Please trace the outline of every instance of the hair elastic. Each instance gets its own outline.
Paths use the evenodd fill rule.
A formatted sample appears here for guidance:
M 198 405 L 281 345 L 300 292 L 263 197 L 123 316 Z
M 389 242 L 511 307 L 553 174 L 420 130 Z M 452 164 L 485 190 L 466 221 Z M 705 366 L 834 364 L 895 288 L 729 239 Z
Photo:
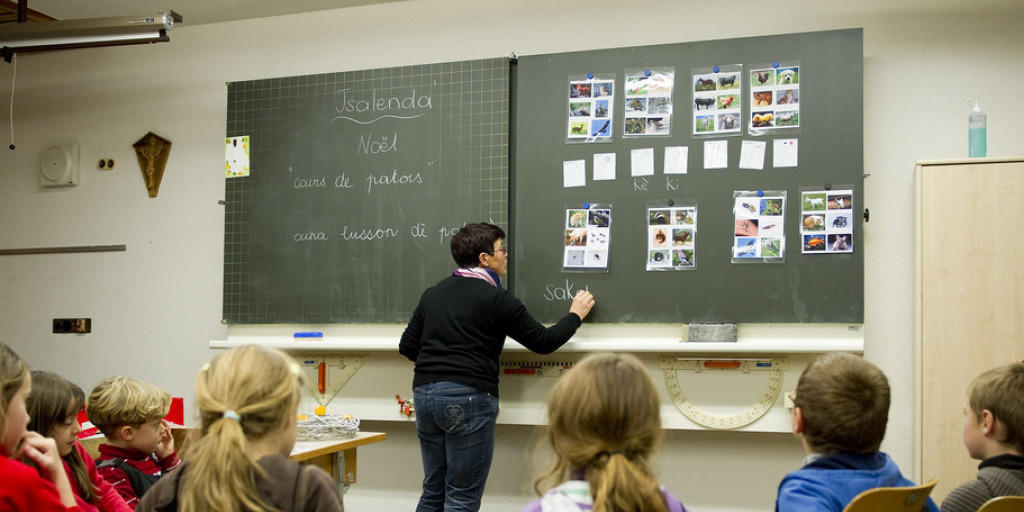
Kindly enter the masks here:
M 240 416 L 236 411 L 232 410 L 228 410 L 224 412 L 222 416 L 225 418 L 229 418 L 234 420 L 239 423 L 241 422 L 241 418 Z
M 605 460 L 616 454 L 625 455 L 623 451 L 610 451 L 612 452 L 605 451 L 601 451 L 596 454 L 592 460 L 593 462 L 597 462 L 603 460 Z

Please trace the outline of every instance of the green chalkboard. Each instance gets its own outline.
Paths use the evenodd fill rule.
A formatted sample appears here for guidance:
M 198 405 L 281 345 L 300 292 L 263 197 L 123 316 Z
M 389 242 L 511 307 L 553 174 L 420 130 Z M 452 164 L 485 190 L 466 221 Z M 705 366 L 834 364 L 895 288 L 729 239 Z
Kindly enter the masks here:
M 512 251 L 515 293 L 540 320 L 552 321 L 564 314 L 573 291 L 586 286 L 598 297 L 591 317 L 598 322 L 767 322 L 863 322 L 863 203 L 863 46 L 861 29 L 822 32 L 529 56 L 519 58 L 516 90 Z M 728 168 L 721 170 L 703 169 L 703 138 L 692 136 L 691 69 L 743 63 L 745 74 L 752 64 L 799 60 L 801 124 L 798 133 L 750 135 L 745 125 L 741 136 L 714 137 L 710 140 L 728 140 Z M 567 94 L 570 76 L 615 74 L 616 90 L 622 92 L 625 69 L 675 66 L 674 115 L 669 137 L 623 138 L 621 93 L 615 97 L 612 143 L 566 144 Z M 771 264 L 733 264 L 733 191 L 737 190 L 787 190 L 785 262 Z M 833 255 L 801 255 L 799 190 L 828 185 L 853 189 L 854 253 Z M 696 199 L 699 211 L 695 271 L 646 272 L 648 204 Z M 568 273 L 562 267 L 565 209 L 588 202 L 613 205 L 608 273 Z M 743 170 L 738 167 L 741 140 L 764 140 L 768 146 L 765 170 Z M 794 168 L 772 168 L 772 143 L 775 138 L 798 138 L 800 163 Z M 661 172 L 665 146 L 688 146 L 688 174 L 667 176 Z M 630 177 L 630 150 L 653 147 L 656 173 L 651 177 Z M 562 161 L 586 160 L 588 182 L 581 188 L 562 188 Z M 594 153 L 616 153 L 616 180 L 591 180 Z M 749 84 L 743 83 L 743 119 L 750 115 Z
M 509 59 L 494 59 L 234 82 L 227 85 L 227 137 L 250 136 L 250 176 L 226 178 L 223 317 L 229 324 L 407 322 L 423 290 L 450 272 L 453 266 L 447 245 L 452 233 L 468 221 L 489 220 L 504 226 L 508 222 Z

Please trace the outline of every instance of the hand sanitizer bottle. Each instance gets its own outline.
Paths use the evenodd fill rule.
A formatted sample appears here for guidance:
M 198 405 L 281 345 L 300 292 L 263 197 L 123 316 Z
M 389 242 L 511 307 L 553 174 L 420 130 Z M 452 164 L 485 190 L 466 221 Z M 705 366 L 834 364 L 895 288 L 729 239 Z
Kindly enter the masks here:
M 969 116 L 969 157 L 985 157 L 987 153 L 986 140 L 986 115 L 981 109 L 977 102 L 968 98 L 969 104 L 973 103 Z

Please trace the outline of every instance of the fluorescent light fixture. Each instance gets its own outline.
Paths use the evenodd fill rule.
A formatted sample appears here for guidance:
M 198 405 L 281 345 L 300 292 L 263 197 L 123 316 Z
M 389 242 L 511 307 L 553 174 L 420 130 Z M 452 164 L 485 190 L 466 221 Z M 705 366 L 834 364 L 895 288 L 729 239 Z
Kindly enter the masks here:
M 0 24 L 0 44 L 6 59 L 13 53 L 105 46 L 165 42 L 170 41 L 167 32 L 177 23 L 181 23 L 182 16 L 172 10 L 149 16 L 119 17 L 56 21 L 50 22 L 14 23 Z

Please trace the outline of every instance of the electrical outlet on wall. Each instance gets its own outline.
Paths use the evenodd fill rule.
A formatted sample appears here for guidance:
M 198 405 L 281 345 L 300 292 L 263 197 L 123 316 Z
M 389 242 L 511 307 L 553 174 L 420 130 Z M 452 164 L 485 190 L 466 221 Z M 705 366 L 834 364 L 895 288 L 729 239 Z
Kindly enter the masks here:
M 67 333 L 78 334 L 91 333 L 91 318 L 55 318 L 53 321 L 53 333 L 58 333 L 63 334 Z

